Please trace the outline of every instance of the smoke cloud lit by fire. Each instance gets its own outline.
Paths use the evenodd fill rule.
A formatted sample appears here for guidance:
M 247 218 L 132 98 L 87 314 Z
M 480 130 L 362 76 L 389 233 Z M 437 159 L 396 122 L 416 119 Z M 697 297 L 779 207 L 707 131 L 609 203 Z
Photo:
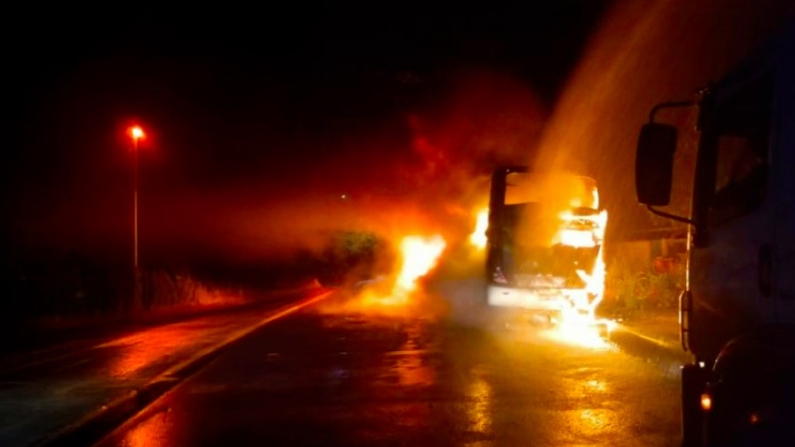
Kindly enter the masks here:
M 182 85 L 185 78 L 210 83 L 216 76 L 201 63 L 182 60 L 147 66 L 147 71 L 162 70 L 162 83 L 137 105 L 147 113 L 146 133 L 153 136 L 141 154 L 140 235 L 141 263 L 199 256 L 220 262 L 287 256 L 299 249 L 318 250 L 330 230 L 349 229 L 372 231 L 396 242 L 406 234 L 443 234 L 451 247 L 469 237 L 487 200 L 488 174 L 497 164 L 530 164 L 592 176 L 597 180 L 614 229 L 636 220 L 631 167 L 637 130 L 655 101 L 680 98 L 726 70 L 793 9 L 787 2 L 743 0 L 672 1 L 654 5 L 637 0 L 617 2 L 590 42 L 556 106 L 542 105 L 528 82 L 500 70 L 467 69 L 410 73 L 411 85 L 419 85 L 423 93 L 376 116 L 309 113 L 308 102 L 292 104 L 274 81 L 238 70 L 228 80 L 262 86 L 251 101 L 266 117 L 249 120 L 230 112 L 219 98 L 185 99 L 167 86 Z M 14 218 L 8 222 L 14 243 L 101 251 L 109 247 L 124 260 L 131 249 L 130 150 L 119 126 L 128 118 L 123 91 L 144 91 L 145 79 L 119 79 L 118 88 L 104 79 L 129 67 L 128 55 L 87 63 L 59 86 L 58 95 L 43 107 L 47 124 L 66 128 L 56 140 L 63 145 L 46 164 L 36 159 L 31 166 L 48 168 L 51 175 L 35 175 L 21 183 L 25 188 L 13 204 Z M 351 99 L 340 93 L 323 106 L 335 111 Z M 286 125 L 301 118 L 309 122 L 294 129 Z
M 276 253 L 288 253 L 296 248 L 319 249 L 330 231 L 341 230 L 371 231 L 395 242 L 407 234 L 443 234 L 447 240 L 464 240 L 475 227 L 473 208 L 487 205 L 489 173 L 498 164 L 515 164 L 524 160 L 536 145 L 544 112 L 528 85 L 508 76 L 486 71 L 448 73 L 450 84 L 440 97 L 429 100 L 431 104 L 407 112 L 404 116 L 356 136 L 329 149 L 336 155 L 320 166 L 308 165 L 294 175 L 273 185 L 265 181 L 258 185 L 208 191 L 201 196 L 202 204 L 194 200 L 184 204 L 186 216 L 196 214 L 195 207 L 208 208 L 195 234 L 181 222 L 178 226 L 185 245 L 208 229 L 217 240 L 201 241 L 206 244 L 218 243 L 218 250 L 229 256 L 251 258 Z M 161 214 L 179 215 L 172 203 Z
M 301 135 L 268 127 L 257 128 L 257 121 L 221 125 L 202 104 L 187 104 L 172 95 L 158 95 L 169 100 L 141 123 L 149 136 L 140 151 L 139 233 L 142 264 L 179 263 L 199 258 L 218 263 L 287 257 L 299 250 L 317 250 L 332 230 L 369 230 L 396 241 L 406 233 L 442 232 L 450 239 L 467 236 L 475 222 L 470 214 L 473 204 L 485 205 L 489 171 L 496 163 L 521 162 L 538 138 L 544 113 L 528 85 L 510 76 L 484 70 L 467 70 L 415 75 L 421 83 L 433 84 L 403 108 L 373 117 L 362 117 L 352 124 L 340 119 Z M 130 145 L 118 113 L 99 113 L 119 98 L 96 80 L 121 61 L 110 60 L 85 67 L 78 76 L 65 82 L 59 94 L 65 104 L 80 95 L 83 112 L 102 116 L 90 125 L 78 121 L 65 143 L 78 148 L 62 158 L 71 162 L 60 167 L 59 177 L 47 182 L 26 179 L 26 193 L 17 197 L 14 219 L 9 223 L 20 246 L 38 246 L 112 255 L 124 262 L 132 244 L 132 178 Z M 225 148 L 217 159 L 207 155 L 207 145 Z M 67 113 L 60 104 L 47 110 L 54 118 Z M 260 148 L 244 161 L 238 160 L 248 146 Z M 187 120 L 207 123 L 206 128 L 187 126 Z M 88 85 L 100 85 L 99 91 L 88 89 Z M 186 70 L 201 69 L 188 65 Z

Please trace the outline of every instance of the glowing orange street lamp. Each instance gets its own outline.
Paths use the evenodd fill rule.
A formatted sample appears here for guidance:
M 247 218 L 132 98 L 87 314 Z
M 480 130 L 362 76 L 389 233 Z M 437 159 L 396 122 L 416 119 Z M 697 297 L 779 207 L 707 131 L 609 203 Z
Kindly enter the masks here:
M 146 136 L 140 126 L 135 126 L 130 129 L 130 135 L 133 141 L 134 163 L 134 188 L 133 201 L 134 215 L 133 219 L 134 233 L 134 266 L 137 276 L 138 266 L 138 146 L 139 140 Z
M 131 135 L 136 142 L 137 144 L 137 140 L 143 137 L 144 135 L 143 130 L 138 126 L 134 126 L 130 131 Z

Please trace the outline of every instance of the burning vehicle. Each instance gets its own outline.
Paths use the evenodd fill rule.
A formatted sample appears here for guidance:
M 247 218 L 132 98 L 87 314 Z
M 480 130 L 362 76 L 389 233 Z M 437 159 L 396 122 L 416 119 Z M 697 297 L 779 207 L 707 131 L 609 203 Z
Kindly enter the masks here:
M 535 172 L 524 166 L 497 168 L 492 175 L 486 236 L 486 260 L 487 302 L 490 307 L 513 308 L 527 311 L 534 317 L 550 323 L 559 322 L 573 315 L 581 315 L 593 321 L 595 308 L 602 299 L 604 284 L 603 240 L 607 217 L 606 211 L 599 209 L 599 198 L 595 180 L 586 177 L 570 174 Z

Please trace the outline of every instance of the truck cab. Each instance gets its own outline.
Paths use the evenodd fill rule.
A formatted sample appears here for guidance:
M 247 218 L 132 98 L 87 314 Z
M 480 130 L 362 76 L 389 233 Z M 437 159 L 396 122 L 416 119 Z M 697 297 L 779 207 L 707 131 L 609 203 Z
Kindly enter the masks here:
M 695 100 L 659 104 L 652 109 L 649 122 L 641 128 L 636 161 L 636 188 L 639 202 L 646 204 L 651 212 L 689 224 L 689 251 L 687 287 L 680 297 L 680 319 L 682 347 L 692 354 L 693 363 L 682 366 L 683 445 L 795 445 L 795 337 L 795 24 L 791 24 L 770 42 L 717 82 L 703 89 Z M 699 107 L 697 127 L 699 134 L 690 216 L 677 216 L 660 209 L 670 202 L 674 153 L 676 149 L 677 128 L 654 120 L 663 108 Z

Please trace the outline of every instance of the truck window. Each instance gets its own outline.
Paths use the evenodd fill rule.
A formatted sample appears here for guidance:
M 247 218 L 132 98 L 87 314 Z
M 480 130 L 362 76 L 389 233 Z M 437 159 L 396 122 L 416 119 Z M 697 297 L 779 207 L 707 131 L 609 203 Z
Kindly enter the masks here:
M 595 182 L 589 178 L 570 175 L 562 175 L 515 172 L 507 174 L 505 196 L 504 201 L 505 205 L 511 205 L 534 202 L 551 204 L 567 208 L 572 207 L 581 207 L 597 209 L 599 205 L 598 193 Z
M 764 75 L 735 92 L 729 99 L 716 105 L 712 130 L 715 134 L 716 156 L 714 193 L 710 208 L 710 226 L 718 226 L 754 211 L 761 205 L 764 199 L 767 181 L 768 151 L 772 97 L 772 75 Z

